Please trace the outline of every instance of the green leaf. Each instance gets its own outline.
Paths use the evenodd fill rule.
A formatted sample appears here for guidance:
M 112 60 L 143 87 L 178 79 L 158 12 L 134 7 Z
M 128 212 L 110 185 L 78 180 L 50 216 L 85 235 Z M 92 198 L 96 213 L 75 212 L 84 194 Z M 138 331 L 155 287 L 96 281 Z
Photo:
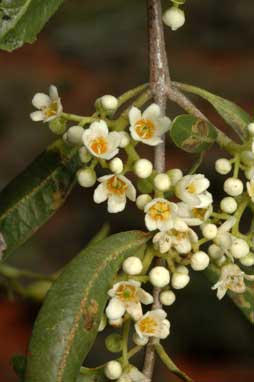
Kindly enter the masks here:
M 211 103 L 218 113 L 225 121 L 228 125 L 232 127 L 233 129 L 242 140 L 246 140 L 248 137 L 247 126 L 252 120 L 251 116 L 245 111 L 240 107 L 234 103 L 221 97 L 200 88 L 186 84 L 176 83 L 177 87 L 182 90 L 199 96 Z
M 248 285 L 245 292 L 240 294 L 234 293 L 229 291 L 227 294 L 236 305 L 242 312 L 247 319 L 253 324 L 254 324 L 254 287 L 252 282 L 252 286 Z M 205 271 L 208 278 L 212 283 L 216 283 L 218 280 L 220 276 L 220 269 L 214 265 L 210 265 L 208 269 Z M 248 282 L 245 283 L 248 284 Z
M 35 41 L 37 35 L 52 15 L 56 12 L 58 8 L 63 2 L 63 0 L 12 0 L 14 1 L 6 0 L 2 0 L 0 3 L 0 48 L 4 50 L 11 51 L 20 47 L 25 43 L 31 43 Z
M 75 173 L 79 166 L 79 158 L 76 150 L 67 146 L 62 140 L 58 140 L 45 151 L 21 174 L 10 183 L 0 194 L 0 235 L 5 244 L 6 248 L 3 252 L 3 256 L 8 256 L 17 248 L 21 245 L 30 237 L 61 207 L 72 188 L 75 183 Z
M 207 121 L 203 120 L 191 115 L 187 114 L 177 116 L 172 123 L 170 131 L 170 135 L 172 139 L 176 146 L 185 151 L 191 153 L 200 153 L 208 149 L 211 144 L 216 140 L 217 134 L 215 129 L 212 124 Z
M 113 235 L 104 240 L 90 246 L 69 263 L 53 285 L 48 294 L 36 321 L 29 347 L 25 382 L 74 382 L 78 376 L 80 368 L 96 337 L 99 324 L 107 299 L 107 291 L 111 287 L 113 279 L 125 258 L 136 253 L 149 239 L 151 235 L 138 231 L 133 231 Z
M 11 363 L 14 371 L 19 378 L 19 382 L 24 382 L 25 371 L 26 365 L 26 357 L 22 355 L 15 355 L 17 356 L 13 356 L 11 360 Z
M 78 377 L 76 382 L 105 382 L 109 380 L 105 377 L 104 371 L 104 367 L 97 368 L 93 369 L 82 367 L 80 371 L 81 372 L 79 377 Z

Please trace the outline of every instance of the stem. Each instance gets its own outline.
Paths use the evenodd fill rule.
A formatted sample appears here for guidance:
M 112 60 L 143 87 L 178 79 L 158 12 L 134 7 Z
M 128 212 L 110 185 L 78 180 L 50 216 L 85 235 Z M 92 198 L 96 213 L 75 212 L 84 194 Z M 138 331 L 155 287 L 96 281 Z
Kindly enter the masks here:
M 167 92 L 170 85 L 170 77 L 167 58 L 162 20 L 161 0 L 147 0 L 148 29 L 149 47 L 150 79 L 150 87 L 154 100 L 161 110 L 161 115 L 164 116 L 166 111 Z M 154 347 L 155 343 L 158 343 L 158 339 L 152 338 L 147 345 L 146 349 L 143 372 L 143 373 L 151 382 L 155 364 L 155 351 Z M 165 171 L 165 136 L 162 138 L 163 142 L 155 148 L 154 166 L 156 171 L 160 173 Z M 153 292 L 154 302 L 152 309 L 156 309 L 161 308 L 159 297 L 160 292 L 160 288 L 154 288 Z M 161 264 L 163 260 L 161 259 L 155 259 L 156 265 Z
M 128 364 L 128 343 L 129 337 L 130 325 L 131 321 L 130 318 L 126 320 L 123 327 L 123 340 L 122 357 L 123 367 L 126 367 Z

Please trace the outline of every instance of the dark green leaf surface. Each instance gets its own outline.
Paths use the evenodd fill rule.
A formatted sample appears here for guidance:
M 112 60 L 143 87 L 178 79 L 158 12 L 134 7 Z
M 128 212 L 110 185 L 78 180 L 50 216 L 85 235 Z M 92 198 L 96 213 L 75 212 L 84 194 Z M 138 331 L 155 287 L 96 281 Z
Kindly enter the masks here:
M 208 101 L 216 110 L 229 126 L 231 126 L 241 139 L 243 140 L 248 139 L 247 126 L 252 120 L 249 114 L 240 107 L 234 103 L 230 101 L 218 96 L 203 89 L 193 86 L 185 84 L 177 83 L 177 86 L 182 90 L 199 96 Z
M 18 356 L 13 356 L 11 360 L 11 363 L 14 371 L 19 378 L 19 382 L 24 382 L 25 371 L 26 365 L 26 357 L 22 355 L 16 355 Z
M 214 128 L 208 121 L 203 120 L 191 115 L 187 114 L 185 115 L 181 115 L 176 117 L 172 123 L 170 131 L 170 135 L 172 139 L 176 146 L 185 151 L 191 153 L 200 153 L 208 149 L 210 145 L 214 142 L 217 136 L 216 130 Z
M 229 292 L 228 293 L 229 296 L 236 305 L 242 312 L 249 321 L 253 324 L 254 324 L 254 287 L 253 282 L 251 283 L 246 282 L 247 286 L 248 285 L 245 292 L 240 294 Z M 215 283 L 218 281 L 220 274 L 220 270 L 216 266 L 212 265 L 206 270 L 206 274 L 208 278 L 211 282 Z
M 63 2 L 63 0 L 12 0 L 14 1 L 6 0 L 2 0 L 0 3 L 0 48 L 4 50 L 11 51 L 21 46 L 25 43 L 31 43 L 35 41 L 37 35 L 41 30 L 45 24 Z
M 78 377 L 76 382 L 105 382 L 109 380 L 105 377 L 104 371 L 104 368 L 102 367 L 94 369 L 90 369 L 82 367 L 81 370 L 82 374 Z
M 3 253 L 5 257 L 10 254 L 36 232 L 61 206 L 75 183 L 75 174 L 79 164 L 79 160 L 76 149 L 70 148 L 61 140 L 59 140 L 42 153 L 27 169 L 10 183 L 0 194 L 0 232 L 5 242 L 7 248 Z
M 107 299 L 107 292 L 111 285 L 114 277 L 125 258 L 136 253 L 149 239 L 151 235 L 136 231 L 132 231 L 114 235 L 87 248 L 69 263 L 49 291 L 44 304 L 35 323 L 33 333 L 29 347 L 25 382 L 74 382 L 78 376 L 80 368 L 95 339 L 100 321 Z

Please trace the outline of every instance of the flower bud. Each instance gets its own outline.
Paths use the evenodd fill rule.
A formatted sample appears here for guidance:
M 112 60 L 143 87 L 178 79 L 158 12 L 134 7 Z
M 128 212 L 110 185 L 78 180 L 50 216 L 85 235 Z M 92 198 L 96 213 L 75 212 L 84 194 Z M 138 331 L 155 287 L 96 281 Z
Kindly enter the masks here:
M 209 240 L 213 240 L 216 236 L 217 234 L 217 230 L 218 230 L 216 225 L 214 224 L 212 224 L 208 223 L 210 224 L 205 224 L 201 227 L 202 231 L 203 237 Z
M 117 333 L 115 333 L 106 337 L 105 344 L 106 349 L 111 352 L 114 353 L 116 353 L 121 352 L 122 348 L 123 342 L 122 336 Z
M 108 321 L 109 325 L 113 327 L 114 328 L 121 328 L 123 324 L 123 319 L 121 316 L 121 318 L 113 320 L 110 320 Z
M 118 299 L 111 299 L 105 311 L 105 313 L 109 320 L 117 320 L 121 318 L 124 314 L 125 313 L 125 309 L 123 305 Z
M 164 267 L 160 266 L 155 266 L 157 267 L 152 268 L 149 274 L 149 279 L 152 285 L 159 288 L 162 288 L 169 284 L 170 280 L 170 274 L 168 270 Z
M 209 264 L 210 260 L 208 255 L 204 252 L 203 251 L 199 251 L 192 255 L 191 260 L 191 266 L 193 270 L 197 271 L 201 271 L 207 268 Z
M 167 172 L 167 173 L 170 179 L 172 185 L 174 186 L 183 176 L 183 172 L 179 169 L 172 169 Z
M 76 125 L 78 126 L 73 126 L 68 129 L 67 132 L 66 138 L 68 143 L 79 146 L 83 145 L 82 136 L 84 132 L 84 129 L 80 126 Z
M 172 279 L 171 284 L 174 289 L 184 289 L 182 288 L 186 287 L 190 280 L 190 278 L 188 274 L 178 272 L 174 272 L 172 276 Z
M 84 146 L 79 149 L 79 157 L 81 162 L 85 164 L 89 162 L 92 158 L 92 156 L 88 151 L 85 146 Z
M 130 141 L 130 136 L 127 132 L 123 131 L 119 132 L 119 133 L 121 137 L 121 140 L 119 146 L 120 148 L 124 148 L 129 145 Z
M 146 159 L 140 159 L 134 163 L 134 172 L 138 177 L 143 179 L 147 178 L 152 174 L 153 168 L 153 163 Z
M 226 213 L 231 214 L 235 212 L 237 208 L 237 203 L 235 199 L 231 197 L 226 197 L 221 200 L 220 205 L 221 210 Z
M 82 169 L 77 172 L 77 179 L 80 186 L 87 188 L 94 186 L 94 185 L 96 182 L 96 174 L 94 170 L 90 168 L 85 168 L 87 169 Z
M 123 170 L 123 163 L 121 159 L 117 157 L 116 157 L 110 161 L 109 166 L 110 170 L 114 173 L 116 174 L 120 174 Z
M 136 200 L 136 204 L 137 206 L 140 210 L 144 210 L 144 209 L 147 203 L 148 204 L 152 199 L 152 197 L 148 194 L 142 194 L 138 196 Z
M 100 98 L 100 99 L 102 107 L 107 111 L 113 112 L 117 109 L 118 105 L 118 99 L 115 97 L 111 95 L 105 95 Z
M 164 192 L 168 191 L 170 188 L 171 184 L 169 176 L 166 174 L 163 173 L 156 175 L 154 179 L 154 186 L 155 186 L 157 190 Z
M 236 178 L 230 177 L 232 178 L 228 178 L 224 183 L 224 191 L 229 195 L 235 197 L 241 195 L 243 191 L 243 184 L 241 180 Z
M 119 379 L 122 374 L 122 368 L 121 364 L 117 361 L 111 360 L 113 361 L 109 361 L 105 366 L 104 371 L 105 375 L 108 379 L 113 380 Z
M 167 290 L 160 293 L 160 301 L 162 305 L 169 306 L 173 304 L 175 302 L 176 298 L 176 297 L 173 291 L 169 290 Z
M 254 136 L 254 122 L 253 122 L 249 124 L 247 128 L 248 128 L 248 131 L 251 136 Z
M 250 180 L 253 176 L 254 178 L 254 166 L 250 166 L 252 167 L 248 167 L 245 171 L 245 175 L 248 180 Z
M 122 267 L 124 272 L 129 275 L 137 275 L 141 273 L 143 269 L 143 266 L 142 262 L 139 258 L 134 256 L 130 256 L 124 261 Z
M 234 258 L 239 259 L 244 257 L 248 255 L 250 250 L 248 243 L 244 240 L 239 238 L 234 238 L 233 241 L 232 245 L 230 249 L 231 253 Z
M 163 20 L 166 25 L 168 26 L 174 31 L 178 29 L 184 25 L 185 21 L 185 16 L 184 11 L 174 6 L 166 10 L 166 11 L 163 16 Z
M 149 338 L 147 337 L 142 337 L 142 338 L 136 333 L 133 334 L 133 338 L 132 338 L 134 343 L 138 346 L 145 346 L 148 342 Z
M 209 254 L 212 259 L 216 260 L 220 259 L 223 255 L 224 253 L 222 249 L 217 245 L 215 244 L 213 244 L 209 246 L 208 251 Z
M 54 134 L 59 135 L 63 135 L 65 133 L 66 129 L 66 120 L 60 117 L 54 119 L 49 122 L 49 128 Z
M 187 267 L 183 265 L 179 265 L 176 269 L 176 272 L 186 274 L 188 275 L 189 273 L 189 271 Z
M 253 253 L 249 253 L 248 255 L 239 259 L 240 263 L 244 266 L 249 267 L 254 265 L 254 255 Z
M 232 166 L 229 160 L 225 158 L 219 158 L 215 163 L 215 168 L 218 173 L 222 175 L 226 175 L 227 174 L 232 170 Z

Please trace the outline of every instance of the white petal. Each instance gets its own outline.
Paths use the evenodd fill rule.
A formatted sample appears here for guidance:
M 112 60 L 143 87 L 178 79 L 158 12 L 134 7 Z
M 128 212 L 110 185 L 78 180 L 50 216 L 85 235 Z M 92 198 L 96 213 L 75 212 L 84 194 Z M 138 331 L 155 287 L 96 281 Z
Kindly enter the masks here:
M 91 124 L 88 130 L 89 131 L 90 129 L 91 134 L 90 139 L 93 139 L 93 137 L 102 136 L 108 136 L 108 127 L 105 121 L 103 120 L 99 120 L 101 121 L 96 121 Z
M 161 114 L 161 112 L 160 108 L 157 104 L 153 103 L 144 111 L 142 117 L 145 119 L 149 119 L 151 120 L 159 118 Z
M 35 94 L 32 100 L 32 105 L 38 109 L 42 109 L 49 106 L 51 102 L 51 100 L 49 96 L 43 93 L 39 93 Z
M 161 143 L 162 143 L 162 139 L 160 137 L 156 136 L 153 137 L 149 139 L 140 139 L 140 141 L 150 146 L 156 146 Z
M 192 248 L 190 241 L 188 239 L 184 239 L 186 240 L 183 240 L 175 245 L 174 246 L 177 252 L 179 252 L 181 254 L 186 254 L 190 252 Z
M 131 303 L 126 309 L 126 310 L 135 321 L 137 321 L 141 318 L 143 314 L 142 309 L 142 307 L 140 303 Z
M 157 222 L 154 220 L 147 214 L 145 217 L 145 222 L 146 226 L 149 231 L 152 231 L 157 229 Z
M 119 152 L 119 149 L 114 149 L 116 150 L 110 151 L 110 150 L 107 152 L 103 154 L 99 154 L 97 155 L 96 156 L 106 160 L 109 160 L 116 156 Z M 95 154 L 93 154 L 94 155 L 95 157 Z
M 43 121 L 44 119 L 44 113 L 41 111 L 34 111 L 36 112 L 32 112 L 30 115 L 30 117 L 33 121 L 37 122 L 39 121 Z
M 164 117 L 160 119 L 159 124 L 160 122 L 159 134 L 161 135 L 165 133 L 169 130 L 171 125 L 171 121 L 170 118 L 166 117 Z
M 139 297 L 141 302 L 146 305 L 152 304 L 154 299 L 153 300 L 153 296 L 149 293 L 142 289 L 140 289 L 139 292 Z
M 126 205 L 126 197 L 120 198 L 113 196 L 109 196 L 108 201 L 108 212 L 111 213 L 116 213 L 120 212 L 124 210 Z
M 141 138 L 140 137 L 136 132 L 135 128 L 132 126 L 130 126 L 129 131 L 130 129 L 131 137 L 136 141 L 141 141 Z
M 126 195 L 128 198 L 129 199 L 134 202 L 136 199 L 136 191 L 135 187 L 131 184 L 130 184 L 127 189 L 126 191 Z
M 226 288 L 222 286 L 220 286 L 219 288 L 218 286 L 217 292 L 217 296 L 220 301 L 223 297 L 224 297 L 227 292 L 227 288 Z
M 94 194 L 93 198 L 95 203 L 99 204 L 107 200 L 108 196 L 107 191 L 104 185 L 105 184 L 102 184 L 98 185 L 94 192 Z
M 210 181 L 206 178 L 202 177 L 203 178 L 199 177 L 201 178 L 194 180 L 195 186 L 197 188 L 197 192 L 200 193 L 204 192 L 210 185 Z
M 129 113 L 129 119 L 131 126 L 135 126 L 135 124 L 138 120 L 142 119 L 141 112 L 139 109 L 133 106 L 130 110 Z
M 59 99 L 58 91 L 56 87 L 57 86 L 51 85 L 50 84 L 49 90 L 49 94 L 51 99 L 54 100 L 54 101 Z

